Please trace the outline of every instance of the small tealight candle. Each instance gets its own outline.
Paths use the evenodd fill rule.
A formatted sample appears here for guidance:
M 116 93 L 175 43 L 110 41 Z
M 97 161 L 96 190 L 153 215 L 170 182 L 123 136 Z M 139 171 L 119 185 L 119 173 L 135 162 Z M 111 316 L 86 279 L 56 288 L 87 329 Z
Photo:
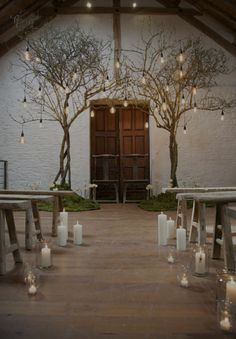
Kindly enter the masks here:
M 223 318 L 220 322 L 220 328 L 225 331 L 229 331 L 231 328 L 231 324 L 228 316 L 225 316 L 224 319 Z
M 186 287 L 186 289 L 189 285 L 189 281 L 188 281 L 186 273 L 183 273 L 183 275 L 180 281 L 180 285 L 183 287 Z
M 37 293 L 37 289 L 35 285 L 33 284 L 31 285 L 30 286 L 28 290 L 28 293 L 31 295 L 35 295 Z
M 171 264 L 175 262 L 175 260 L 172 254 L 169 254 L 168 259 L 167 257 L 168 263 L 170 263 Z

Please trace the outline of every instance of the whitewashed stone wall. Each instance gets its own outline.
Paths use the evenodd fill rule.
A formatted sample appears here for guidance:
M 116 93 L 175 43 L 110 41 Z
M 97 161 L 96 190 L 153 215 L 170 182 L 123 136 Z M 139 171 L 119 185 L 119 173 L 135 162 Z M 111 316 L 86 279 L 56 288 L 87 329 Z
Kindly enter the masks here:
M 9 161 L 9 187 L 14 188 L 28 188 L 34 183 L 38 183 L 42 189 L 48 188 L 53 179 L 58 167 L 58 157 L 61 138 L 62 134 L 59 126 L 52 122 L 46 122 L 41 130 L 36 122 L 26 126 L 25 131 L 26 144 L 22 145 L 18 142 L 21 131 L 20 126 L 10 119 L 9 114 L 16 116 L 23 113 L 22 101 L 23 95 L 23 89 L 13 78 L 17 71 L 13 64 L 17 62 L 16 49 L 13 49 L 0 59 L 0 159 Z M 220 112 L 195 112 L 188 123 L 187 135 L 183 135 L 181 127 L 178 135 L 179 155 L 178 177 L 180 185 L 236 186 L 236 118 L 235 109 L 226 111 L 224 123 L 220 119 Z M 175 30 L 178 37 L 186 37 L 187 33 L 196 36 L 201 35 L 197 30 L 177 17 L 171 16 L 155 16 L 151 17 L 127 15 L 121 15 L 122 48 L 126 49 L 141 43 L 140 36 L 146 29 L 152 27 L 152 31 L 163 22 L 168 29 Z M 84 112 L 73 125 L 71 130 L 72 158 L 72 176 L 73 188 L 83 190 L 85 184 L 89 184 L 90 176 L 90 124 L 89 112 Z M 169 172 L 168 133 L 155 127 L 154 120 L 150 119 L 150 148 L 151 180 L 158 190 L 169 182 Z M 82 15 L 80 16 L 59 16 L 49 24 L 57 26 L 65 26 L 71 24 L 74 20 L 78 20 L 82 28 L 94 32 L 99 38 L 112 39 L 112 15 Z M 224 93 L 235 92 L 236 78 L 235 73 L 226 78 L 222 78 L 220 91 Z M 206 44 L 216 45 L 207 37 L 201 34 Z M 230 63 L 235 66 L 235 58 L 229 55 Z M 154 1 L 149 1 L 152 6 Z M 18 49 L 22 46 L 18 45 Z

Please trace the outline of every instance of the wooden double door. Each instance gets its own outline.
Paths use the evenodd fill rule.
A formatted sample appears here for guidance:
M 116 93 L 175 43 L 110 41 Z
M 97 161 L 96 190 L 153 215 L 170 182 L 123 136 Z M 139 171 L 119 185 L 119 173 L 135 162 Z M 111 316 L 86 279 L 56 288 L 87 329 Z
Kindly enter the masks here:
M 116 107 L 116 112 L 111 114 L 108 106 L 98 107 L 94 109 L 94 117 L 91 117 L 91 182 L 98 184 L 97 195 L 97 200 L 110 200 L 123 201 L 124 191 L 127 191 L 127 198 L 137 200 L 145 199 L 146 190 L 146 186 L 150 179 L 149 168 L 149 139 L 148 116 L 144 111 L 136 107 L 130 106 L 126 108 L 122 107 Z

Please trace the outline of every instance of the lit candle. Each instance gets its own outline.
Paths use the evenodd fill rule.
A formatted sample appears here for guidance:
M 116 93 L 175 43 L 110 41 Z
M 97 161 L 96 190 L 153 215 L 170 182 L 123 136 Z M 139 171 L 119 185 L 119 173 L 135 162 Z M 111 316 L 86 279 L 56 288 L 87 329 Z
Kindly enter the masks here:
M 222 330 L 229 331 L 231 327 L 230 321 L 228 316 L 224 316 L 226 317 L 220 321 L 220 326 Z
M 76 245 L 78 245 L 82 244 L 82 225 L 78 223 L 78 222 L 77 220 L 77 225 L 76 223 L 73 227 L 74 241 L 75 246 Z
M 63 210 L 63 212 L 60 212 L 60 220 L 61 224 L 65 225 L 65 226 L 67 230 L 67 240 L 68 238 L 68 212 L 65 211 L 65 207 Z
M 59 246 L 66 246 L 67 244 L 68 233 L 67 228 L 65 225 L 61 224 L 59 226 L 58 224 L 57 231 L 57 241 Z
M 183 273 L 183 275 L 180 281 L 180 285 L 183 287 L 188 287 L 189 285 L 189 281 L 188 281 L 186 273 Z
M 231 280 L 226 283 L 226 300 L 230 300 L 228 301 L 232 302 L 233 306 L 236 306 L 236 283 L 233 278 L 232 276 L 230 279 Z
M 206 255 L 203 251 L 201 247 L 200 249 L 195 255 L 195 273 L 198 274 L 205 274 L 206 272 Z
M 35 285 L 33 284 L 31 285 L 30 286 L 28 290 L 28 293 L 31 295 L 35 295 L 37 293 L 37 289 Z
M 51 265 L 51 249 L 47 247 L 49 246 L 46 244 L 45 243 L 45 247 L 41 249 L 41 266 L 45 268 L 50 267 Z
M 167 245 L 167 216 L 161 212 L 162 213 L 158 215 L 158 245 Z
M 170 262 L 170 264 L 174 263 L 175 260 L 174 259 L 173 255 L 171 254 L 170 253 L 167 259 L 169 264 Z
M 177 250 L 183 251 L 186 250 L 186 230 L 181 226 L 179 226 L 181 227 L 176 230 L 176 242 Z
M 175 224 L 174 220 L 171 219 L 171 216 L 168 221 L 167 219 L 167 238 L 169 239 L 173 239 L 175 236 Z

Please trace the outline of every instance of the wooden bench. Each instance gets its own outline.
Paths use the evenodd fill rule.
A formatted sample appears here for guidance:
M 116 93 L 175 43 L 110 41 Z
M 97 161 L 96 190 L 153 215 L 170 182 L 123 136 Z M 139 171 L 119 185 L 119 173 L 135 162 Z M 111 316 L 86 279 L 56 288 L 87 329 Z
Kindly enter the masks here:
M 17 239 L 16 228 L 14 218 L 13 211 L 20 210 L 20 211 L 25 210 L 26 212 L 26 225 L 25 223 L 26 231 L 25 229 L 26 236 L 25 240 L 27 249 L 32 249 L 32 234 L 33 216 L 31 204 L 30 200 L 1 200 L 0 203 L 0 274 L 2 275 L 6 273 L 6 256 L 8 253 L 12 253 L 14 258 L 14 263 L 22 263 L 22 260 L 20 252 L 19 244 Z M 6 247 L 5 236 L 5 220 L 8 228 L 10 242 L 10 246 Z
M 223 249 L 224 249 L 223 253 L 225 265 L 228 269 L 235 270 L 235 264 L 233 246 L 231 230 L 230 219 L 230 213 L 228 208 L 230 203 L 236 203 L 236 191 L 227 192 L 219 192 L 203 193 L 193 194 L 193 198 L 195 202 L 195 206 L 197 206 L 198 216 L 196 221 L 196 225 L 191 226 L 196 229 L 190 231 L 192 235 L 191 240 L 194 241 L 198 241 L 200 245 L 205 244 L 206 240 L 206 203 L 212 203 L 216 205 L 216 215 L 215 219 L 213 239 L 212 254 L 212 259 L 219 259 L 221 254 L 221 250 L 222 246 L 219 240 L 223 240 Z M 235 213 L 231 211 L 231 216 Z
M 64 206 L 63 201 L 63 197 L 71 197 L 76 195 L 76 193 L 72 191 L 64 191 L 38 190 L 0 190 L 0 194 L 15 194 L 20 195 L 20 194 L 33 196 L 34 195 L 41 196 L 39 195 L 48 196 L 52 196 L 54 197 L 53 202 L 53 210 L 52 231 L 52 236 L 56 236 L 57 234 L 57 226 L 58 222 L 59 212 L 63 211 Z

